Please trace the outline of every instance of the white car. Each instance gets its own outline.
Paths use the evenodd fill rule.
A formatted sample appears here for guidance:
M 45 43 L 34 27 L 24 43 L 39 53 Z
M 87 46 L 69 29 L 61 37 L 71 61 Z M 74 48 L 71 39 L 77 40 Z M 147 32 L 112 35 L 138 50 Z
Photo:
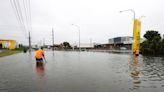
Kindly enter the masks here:
M 120 50 L 126 50 L 128 49 L 124 47 L 120 47 Z

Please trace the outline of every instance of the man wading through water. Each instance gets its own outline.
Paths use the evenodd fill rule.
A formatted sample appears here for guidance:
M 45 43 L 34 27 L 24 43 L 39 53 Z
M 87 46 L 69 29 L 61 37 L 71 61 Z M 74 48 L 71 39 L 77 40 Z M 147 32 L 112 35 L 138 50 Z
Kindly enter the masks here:
M 43 47 L 42 47 L 36 51 L 36 56 L 35 54 L 36 61 L 36 65 L 39 66 L 43 66 L 43 62 L 44 54 Z

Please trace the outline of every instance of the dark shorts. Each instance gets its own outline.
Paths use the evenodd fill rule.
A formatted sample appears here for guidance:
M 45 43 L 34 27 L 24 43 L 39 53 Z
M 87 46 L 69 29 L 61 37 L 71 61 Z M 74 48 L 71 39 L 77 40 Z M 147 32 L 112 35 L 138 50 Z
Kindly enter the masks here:
M 36 57 L 36 61 L 39 62 L 43 62 L 43 61 L 42 57 L 41 59 L 37 59 Z
M 43 59 L 37 59 L 36 57 L 36 66 L 43 66 Z
M 36 66 L 38 67 L 43 66 L 43 62 L 36 62 Z

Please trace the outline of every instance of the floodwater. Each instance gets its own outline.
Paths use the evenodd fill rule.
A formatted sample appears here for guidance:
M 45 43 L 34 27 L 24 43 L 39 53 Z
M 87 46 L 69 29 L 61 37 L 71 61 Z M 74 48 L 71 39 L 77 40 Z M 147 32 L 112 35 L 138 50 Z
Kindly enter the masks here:
M 143 57 L 145 56 L 134 57 L 130 54 L 119 54 L 99 52 L 88 52 L 54 51 L 55 52 L 50 51 L 46 51 L 45 53 L 47 63 L 43 66 L 37 67 L 35 63 L 34 52 L 30 53 L 22 53 L 11 56 L 0 58 L 0 92 L 163 92 L 164 88 L 164 58 L 158 57 Z

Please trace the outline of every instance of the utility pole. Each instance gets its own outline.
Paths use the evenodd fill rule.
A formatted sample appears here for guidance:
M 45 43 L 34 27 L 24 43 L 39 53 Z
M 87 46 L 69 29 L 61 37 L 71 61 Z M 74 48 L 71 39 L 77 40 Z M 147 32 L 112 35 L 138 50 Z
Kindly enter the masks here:
M 90 38 L 90 47 L 92 47 L 92 38 Z
M 54 31 L 52 27 L 52 49 L 54 52 Z
M 29 34 L 29 52 L 31 52 L 31 40 L 30 31 Z
M 43 47 L 45 47 L 45 38 L 43 38 Z
M 80 40 L 80 27 L 78 25 L 72 24 L 72 25 L 77 27 L 79 32 L 79 53 L 81 50 L 81 48 L 80 43 L 81 45 Z

